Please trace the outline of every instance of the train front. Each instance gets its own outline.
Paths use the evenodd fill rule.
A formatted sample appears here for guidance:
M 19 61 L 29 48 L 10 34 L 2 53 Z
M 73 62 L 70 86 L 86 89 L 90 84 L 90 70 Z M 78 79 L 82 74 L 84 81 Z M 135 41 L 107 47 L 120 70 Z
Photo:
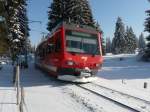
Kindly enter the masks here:
M 103 60 L 102 56 L 101 37 L 99 32 L 95 31 L 79 29 L 77 30 L 71 30 L 69 29 L 64 31 L 64 54 L 62 67 L 58 71 L 60 75 L 59 74 L 58 79 L 67 81 L 76 82 L 90 82 L 96 80 L 96 75 L 99 69 L 101 69 Z

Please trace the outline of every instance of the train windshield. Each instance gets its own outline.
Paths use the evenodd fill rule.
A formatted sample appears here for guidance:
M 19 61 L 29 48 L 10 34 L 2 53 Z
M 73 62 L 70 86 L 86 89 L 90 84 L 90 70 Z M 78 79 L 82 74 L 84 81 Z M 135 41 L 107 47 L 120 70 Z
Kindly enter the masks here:
M 67 32 L 66 30 L 66 47 L 68 52 L 76 53 L 91 54 L 96 55 L 100 55 L 99 45 L 98 42 L 98 38 L 97 34 L 93 34 L 80 32 L 72 31 L 68 30 Z

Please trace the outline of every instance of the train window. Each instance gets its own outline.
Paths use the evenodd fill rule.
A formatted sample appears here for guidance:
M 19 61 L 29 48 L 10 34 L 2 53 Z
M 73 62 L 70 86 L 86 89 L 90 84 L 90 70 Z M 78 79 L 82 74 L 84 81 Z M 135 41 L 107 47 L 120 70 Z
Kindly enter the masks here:
M 43 51 L 41 47 L 39 50 L 39 57 L 42 58 L 43 56 Z
M 47 47 L 47 53 L 51 53 L 51 46 L 49 44 Z
M 42 57 L 45 57 L 45 49 L 43 47 L 42 53 Z
M 60 52 L 61 50 L 61 41 L 60 34 L 58 34 L 56 40 L 55 48 L 55 52 Z
M 39 51 L 39 56 L 42 57 L 42 48 L 40 48 Z
M 53 52 L 54 46 L 54 44 L 50 44 L 50 42 L 47 47 L 47 53 L 49 53 Z
M 100 50 L 98 40 L 98 38 L 96 34 L 85 33 L 81 32 L 71 31 L 66 31 L 66 44 L 67 50 L 68 52 L 83 53 L 87 54 L 100 55 Z

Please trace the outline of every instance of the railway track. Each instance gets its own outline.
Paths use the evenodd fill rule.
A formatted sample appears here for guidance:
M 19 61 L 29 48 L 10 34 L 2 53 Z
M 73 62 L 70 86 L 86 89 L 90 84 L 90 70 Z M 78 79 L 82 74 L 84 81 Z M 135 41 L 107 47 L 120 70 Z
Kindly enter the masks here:
M 74 84 L 77 86 L 93 94 L 103 98 L 110 101 L 111 102 L 117 104 L 115 105 L 120 105 L 122 107 L 129 109 L 130 111 L 137 112 L 150 112 L 150 102 L 127 94 L 117 91 L 113 90 L 114 89 L 107 88 L 97 84 L 93 83 L 89 83 L 87 84 Z
M 143 98 L 136 97 L 132 95 L 127 94 L 116 90 L 106 87 L 103 86 L 95 83 L 91 83 L 94 85 L 104 89 L 108 90 L 112 92 L 116 92 L 122 95 L 134 98 L 143 102 L 150 105 L 150 101 L 142 99 Z

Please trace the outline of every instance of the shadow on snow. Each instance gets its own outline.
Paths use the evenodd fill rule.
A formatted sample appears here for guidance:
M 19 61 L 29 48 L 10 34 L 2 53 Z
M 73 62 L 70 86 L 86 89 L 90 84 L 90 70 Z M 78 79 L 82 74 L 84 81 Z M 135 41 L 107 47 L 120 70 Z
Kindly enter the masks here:
M 47 86 L 56 87 L 66 85 L 71 83 L 67 82 L 66 82 L 58 80 L 55 78 L 48 75 L 49 74 L 41 71 L 42 70 L 35 69 L 33 64 L 32 63 L 28 69 L 21 69 L 20 78 L 20 82 L 21 86 L 26 87 L 42 86 Z M 4 66 L 2 70 L 0 72 L 0 87 L 13 87 L 13 67 L 9 65 L 5 65 L 7 66 Z

